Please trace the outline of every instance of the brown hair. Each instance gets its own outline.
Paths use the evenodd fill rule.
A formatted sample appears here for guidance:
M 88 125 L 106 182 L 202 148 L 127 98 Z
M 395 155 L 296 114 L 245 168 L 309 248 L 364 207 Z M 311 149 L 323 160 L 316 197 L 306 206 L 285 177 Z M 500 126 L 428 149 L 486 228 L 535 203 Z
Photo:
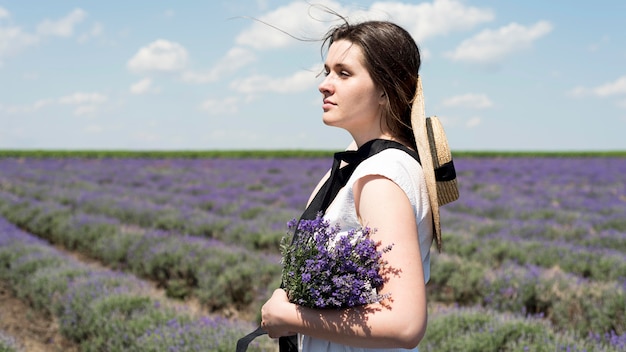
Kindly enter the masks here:
M 385 21 L 370 21 L 353 24 L 342 18 L 345 23 L 330 30 L 323 39 L 322 48 L 327 50 L 334 41 L 345 40 L 359 46 L 362 50 L 364 57 L 364 64 L 376 86 L 380 87 L 384 92 L 387 99 L 384 109 L 383 118 L 392 135 L 412 147 L 416 147 L 415 139 L 411 125 L 411 106 L 416 90 L 419 66 L 421 62 L 418 46 L 409 33 L 398 25 Z

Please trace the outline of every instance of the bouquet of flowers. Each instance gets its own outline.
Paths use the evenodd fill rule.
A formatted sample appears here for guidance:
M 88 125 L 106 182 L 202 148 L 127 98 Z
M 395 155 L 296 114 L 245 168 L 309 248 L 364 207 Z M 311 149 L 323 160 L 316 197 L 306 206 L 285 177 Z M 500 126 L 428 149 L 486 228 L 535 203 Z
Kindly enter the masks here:
M 297 231 L 297 235 L 292 243 L 290 237 L 284 237 L 281 247 L 283 270 L 282 275 L 283 285 L 291 302 L 303 306 L 313 308 L 340 308 L 353 307 L 379 301 L 387 297 L 377 293 L 377 288 L 381 286 L 385 280 L 382 274 L 386 264 L 382 259 L 382 254 L 392 249 L 390 245 L 378 250 L 379 245 L 369 237 L 373 230 L 367 227 L 342 232 L 338 225 L 332 226 L 318 214 L 315 220 L 303 220 L 298 223 L 295 219 L 288 223 L 290 232 Z

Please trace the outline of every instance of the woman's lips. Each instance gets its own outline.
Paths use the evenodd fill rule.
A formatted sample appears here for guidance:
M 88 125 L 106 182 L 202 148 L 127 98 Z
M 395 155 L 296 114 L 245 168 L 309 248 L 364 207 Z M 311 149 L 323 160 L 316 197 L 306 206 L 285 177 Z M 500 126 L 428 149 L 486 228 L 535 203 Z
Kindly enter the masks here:
M 331 108 L 336 105 L 335 103 L 327 99 L 324 99 L 322 107 L 324 110 L 325 111 L 329 110 Z

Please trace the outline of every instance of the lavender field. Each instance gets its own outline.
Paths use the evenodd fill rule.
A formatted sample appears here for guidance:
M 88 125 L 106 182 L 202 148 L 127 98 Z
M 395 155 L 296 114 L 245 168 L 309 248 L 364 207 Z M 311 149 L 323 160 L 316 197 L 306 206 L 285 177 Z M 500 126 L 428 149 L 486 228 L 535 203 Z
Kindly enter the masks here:
M 0 279 L 8 282 L 16 296 L 59 321 L 63 335 L 86 351 L 134 351 L 232 351 L 236 339 L 254 326 L 259 307 L 279 283 L 280 270 L 278 246 L 288 221 L 300 214 L 312 188 L 330 165 L 328 158 L 28 158 L 0 157 Z M 419 349 L 425 351 L 626 351 L 626 157 L 462 157 L 456 159 L 461 199 L 442 208 L 443 251 L 433 255 L 431 281 L 428 285 L 430 307 L 428 332 Z M 169 307 L 147 293 L 145 282 L 154 283 L 176 302 L 198 301 L 206 313 L 203 317 Z M 73 252 L 102 264 L 104 269 L 94 269 L 67 254 Z M 252 347 L 256 350 L 276 350 L 270 340 Z M 0 349 L 11 337 L 0 333 Z

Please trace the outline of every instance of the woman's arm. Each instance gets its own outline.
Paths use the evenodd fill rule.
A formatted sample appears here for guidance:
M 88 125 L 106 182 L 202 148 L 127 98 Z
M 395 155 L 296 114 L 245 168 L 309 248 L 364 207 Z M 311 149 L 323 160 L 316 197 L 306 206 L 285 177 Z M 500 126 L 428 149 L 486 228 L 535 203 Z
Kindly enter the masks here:
M 393 273 L 389 274 L 386 282 L 379 293 L 391 295 L 382 302 L 353 308 L 338 310 L 309 309 L 289 303 L 285 291 L 277 290 L 269 301 L 262 308 L 262 325 L 269 333 L 272 338 L 296 332 L 310 336 L 357 347 L 380 348 L 414 348 L 423 337 L 426 327 L 426 295 L 420 251 L 414 212 L 407 197 L 398 185 L 385 177 L 372 175 L 361 178 L 354 185 L 355 206 L 362 225 L 377 229 L 372 238 L 376 241 L 380 241 L 383 246 L 393 243 L 393 249 L 383 255 Z

